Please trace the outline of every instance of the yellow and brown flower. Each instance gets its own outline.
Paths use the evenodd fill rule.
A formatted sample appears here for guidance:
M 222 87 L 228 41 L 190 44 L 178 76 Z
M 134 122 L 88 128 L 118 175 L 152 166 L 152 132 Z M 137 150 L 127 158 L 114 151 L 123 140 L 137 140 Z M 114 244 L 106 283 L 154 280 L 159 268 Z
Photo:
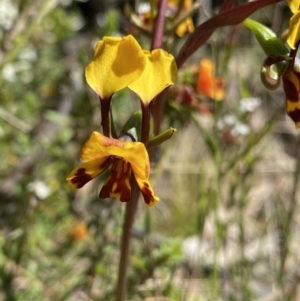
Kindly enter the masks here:
M 294 70 L 291 71 L 286 73 L 282 75 L 283 87 L 285 92 L 286 98 L 286 102 L 287 112 L 291 119 L 295 122 L 296 128 L 300 128 L 300 74 Z
M 298 59 L 295 57 L 299 46 L 300 40 L 300 0 L 288 0 L 288 3 L 293 15 L 290 20 L 288 33 L 287 36 L 287 43 L 292 50 L 290 56 L 294 59 L 288 64 L 290 65 L 287 70 L 282 76 L 283 86 L 285 92 L 286 98 L 286 102 L 287 112 L 291 119 L 295 122 L 296 128 L 300 128 L 300 73 L 296 71 L 294 65 L 296 61 L 299 66 Z
M 153 206 L 159 199 L 155 194 L 149 182 L 149 174 L 150 170 L 149 157 L 146 148 L 142 142 L 124 141 L 107 137 L 97 132 L 93 132 L 83 148 L 81 154 L 81 158 L 84 162 L 75 168 L 68 176 L 67 180 L 73 189 L 78 189 L 82 187 L 88 182 L 102 173 L 111 166 L 108 177 L 99 194 L 100 198 L 106 198 L 113 197 L 118 199 L 123 202 L 130 201 L 131 192 L 130 179 L 132 172 L 144 198 L 145 202 L 148 206 Z
M 180 23 L 176 29 L 176 34 L 180 37 L 184 36 L 186 33 L 190 33 L 194 32 L 195 29 L 193 20 L 189 15 L 184 21 Z M 183 0 L 181 10 L 179 13 L 179 16 L 184 14 L 190 10 L 192 10 L 191 9 L 193 5 L 193 1 L 191 0 Z M 168 5 L 170 10 L 177 11 L 178 8 L 180 4 L 180 0 L 168 0 Z

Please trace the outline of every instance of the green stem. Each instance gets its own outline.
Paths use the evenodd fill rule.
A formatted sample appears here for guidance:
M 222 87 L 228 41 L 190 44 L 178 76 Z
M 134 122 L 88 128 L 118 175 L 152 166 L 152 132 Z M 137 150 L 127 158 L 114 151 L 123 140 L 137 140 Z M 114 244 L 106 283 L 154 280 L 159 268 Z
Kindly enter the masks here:
M 131 192 L 131 200 L 126 205 L 126 209 L 124 221 L 122 234 L 121 241 L 121 252 L 119 264 L 119 268 L 117 288 L 116 295 L 116 301 L 125 301 L 127 293 L 127 271 L 128 263 L 130 248 L 130 243 L 132 226 L 134 221 L 135 214 L 137 207 L 140 191 L 138 186 L 133 176 L 131 182 L 132 191 Z

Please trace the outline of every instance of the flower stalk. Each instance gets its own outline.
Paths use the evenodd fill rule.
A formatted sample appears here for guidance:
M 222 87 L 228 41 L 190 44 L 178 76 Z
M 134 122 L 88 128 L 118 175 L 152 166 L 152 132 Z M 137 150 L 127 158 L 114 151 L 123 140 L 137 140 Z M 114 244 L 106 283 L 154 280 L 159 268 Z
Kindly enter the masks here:
M 127 289 L 127 271 L 129 259 L 131 234 L 133 224 L 137 207 L 139 196 L 140 195 L 138 186 L 133 176 L 131 179 L 132 194 L 131 192 L 131 200 L 126 205 L 124 221 L 122 229 L 121 244 L 121 250 L 119 264 L 119 269 L 117 286 L 116 291 L 116 301 L 124 301 L 126 297 Z
M 165 27 L 165 20 L 167 5 L 167 0 L 161 0 L 159 4 L 158 12 L 156 18 L 153 33 L 151 46 L 151 50 L 155 49 L 160 48 L 162 47 L 164 35 Z
M 149 105 L 146 105 L 142 103 L 141 105 L 142 117 L 141 137 L 141 142 L 147 145 L 149 139 L 150 125 L 150 116 L 151 112 L 150 110 L 151 106 L 151 102 Z
M 170 85 L 174 84 L 177 76 L 177 68 L 174 57 L 162 49 L 155 49 L 150 52 L 142 49 L 133 36 L 129 35 L 123 38 L 117 37 L 105 37 L 96 44 L 93 58 L 86 68 L 85 73 L 87 82 L 99 97 L 101 109 L 101 124 L 104 134 L 94 131 L 82 149 L 80 158 L 82 162 L 72 170 L 67 179 L 72 189 L 79 189 L 106 170 L 109 170 L 108 176 L 99 193 L 100 199 L 115 198 L 127 203 L 121 239 L 121 247 L 118 280 L 116 290 L 116 301 L 124 301 L 127 294 L 127 272 L 130 249 L 131 230 L 133 225 L 138 200 L 141 193 L 146 204 L 151 207 L 159 201 L 149 181 L 150 169 L 149 155 L 146 148 L 149 138 L 150 127 L 151 107 L 155 98 Z M 115 132 L 111 110 L 111 100 L 114 94 L 124 88 L 128 88 L 138 95 L 141 103 L 141 113 L 137 112 L 130 118 L 119 135 Z M 154 34 L 152 48 L 158 48 L 163 44 L 165 9 L 162 10 L 157 18 L 156 28 Z M 171 135 L 164 135 L 159 139 L 155 139 L 154 144 L 167 138 Z M 166 6 L 167 0 L 162 0 L 160 5 Z
M 110 98 L 103 100 L 100 97 L 101 115 L 101 125 L 103 130 L 103 134 L 108 137 L 112 136 L 111 135 L 111 131 L 110 116 L 110 110 L 111 96 Z

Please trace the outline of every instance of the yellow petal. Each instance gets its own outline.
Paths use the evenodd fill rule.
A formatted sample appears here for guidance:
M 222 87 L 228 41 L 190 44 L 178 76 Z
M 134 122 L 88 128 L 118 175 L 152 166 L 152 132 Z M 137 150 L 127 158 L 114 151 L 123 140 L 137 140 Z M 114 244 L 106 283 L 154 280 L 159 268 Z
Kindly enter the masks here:
M 148 180 L 142 180 L 135 176 L 137 182 L 139 186 L 145 202 L 149 207 L 151 207 L 161 200 L 156 196 L 155 197 L 153 189 L 151 186 Z
M 121 159 L 115 159 L 110 171 L 108 178 L 102 188 L 99 197 L 103 199 L 106 198 L 113 197 L 118 199 L 123 202 L 127 202 L 130 201 L 131 195 L 130 177 L 131 173 L 130 164 Z
M 67 180 L 72 188 L 74 189 L 78 189 L 82 187 L 88 182 L 96 177 L 109 167 L 111 163 L 110 157 L 105 159 L 98 159 L 91 161 L 83 163 L 78 166 L 71 172 L 67 178 Z
M 192 0 L 183 0 L 182 7 L 183 10 L 187 10 L 191 8 L 193 3 Z M 178 3 L 182 0 L 168 0 L 168 4 L 172 6 L 172 5 L 177 7 L 180 4 Z
M 300 128 L 300 74 L 294 71 L 292 71 L 287 73 L 282 76 L 283 84 L 284 89 L 286 97 L 286 102 L 287 112 L 290 117 L 294 122 L 296 126 L 296 128 Z
M 138 185 L 144 198 L 145 202 L 148 206 L 152 206 L 159 201 L 158 197 L 154 195 L 154 192 L 148 180 L 149 178 L 150 166 L 149 157 L 146 149 L 143 143 L 137 142 L 125 142 L 124 148 L 122 154 L 122 159 L 130 164 L 134 175 Z
M 110 156 L 118 156 L 122 157 L 122 148 L 125 148 L 125 142 L 123 141 L 107 137 L 97 132 L 93 132 L 83 147 L 82 151 L 81 152 L 81 160 L 86 161 L 90 161 L 95 159 L 106 158 Z
M 289 6 L 291 10 L 294 14 L 299 10 L 300 6 L 300 1 L 298 0 L 289 0 L 287 1 Z
M 149 206 L 153 206 L 156 202 L 160 201 L 158 197 L 154 195 L 154 192 L 148 180 L 149 178 L 149 173 L 150 169 L 149 164 L 149 159 L 147 151 L 142 143 L 139 143 L 138 147 L 135 148 L 134 155 L 132 152 L 126 156 L 126 160 L 131 163 L 131 167 L 138 185 L 144 198 L 145 203 Z
M 177 75 L 177 68 L 174 57 L 161 49 L 156 49 L 151 52 L 144 51 L 146 58 L 146 66 L 144 71 L 140 77 L 136 81 L 129 85 L 129 88 L 135 92 L 145 104 L 149 103 L 161 92 L 167 87 L 175 82 Z
M 296 47 L 296 44 L 299 42 L 300 38 L 300 11 L 298 10 L 292 17 L 290 20 L 289 27 L 287 42 L 288 45 L 293 49 L 297 48 Z
M 143 161 L 149 161 L 147 152 L 145 147 L 143 143 L 137 142 L 125 141 L 107 137 L 97 132 L 93 132 L 84 146 L 81 155 L 81 159 L 85 161 L 89 161 L 102 158 L 106 158 L 112 156 L 122 158 L 126 161 L 131 163 L 141 159 Z
M 123 38 L 111 37 L 104 37 L 96 46 L 93 59 L 89 65 L 87 66 L 85 71 L 86 79 L 91 88 L 98 94 L 101 99 L 106 99 L 110 97 L 117 91 L 126 87 L 133 82 L 138 79 L 143 72 L 145 67 L 146 61 L 143 51 L 133 36 L 130 35 Z
M 186 33 L 190 33 L 194 32 L 194 24 L 192 18 L 188 17 L 186 20 L 179 24 L 179 25 L 176 29 L 176 34 L 180 37 L 184 36 Z

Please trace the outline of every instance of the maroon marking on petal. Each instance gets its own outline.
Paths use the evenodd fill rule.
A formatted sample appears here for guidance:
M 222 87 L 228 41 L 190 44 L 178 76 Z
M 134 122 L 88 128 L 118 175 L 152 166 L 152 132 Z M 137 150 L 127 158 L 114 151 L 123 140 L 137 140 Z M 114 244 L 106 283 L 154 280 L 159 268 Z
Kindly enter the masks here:
M 297 88 L 294 83 L 285 77 L 283 75 L 283 86 L 286 96 L 287 99 L 292 102 L 298 102 L 299 100 L 299 90 L 298 92 Z
M 87 175 L 86 170 L 85 168 L 81 168 L 79 169 L 78 169 L 74 176 L 75 177 L 71 179 L 71 182 L 76 185 L 77 190 L 78 189 L 82 187 L 88 182 L 93 179 L 92 178 L 88 173 Z
M 293 72 L 294 74 L 299 80 L 300 82 L 300 73 L 299 73 L 294 70 Z
M 290 117 L 295 123 L 300 122 L 300 111 L 297 107 L 295 110 L 288 112 L 288 114 Z
M 103 199 L 111 197 L 112 193 L 114 195 L 119 195 L 121 196 L 119 198 L 121 202 L 129 202 L 131 197 L 131 188 L 126 185 L 126 180 L 130 178 L 131 169 L 129 168 L 129 164 L 122 160 L 122 171 L 118 178 L 118 171 L 116 170 L 117 164 L 120 162 L 115 162 L 113 165 L 108 178 L 106 182 L 102 188 L 99 195 L 100 198 Z M 114 184 L 116 184 L 116 187 L 113 192 L 113 188 Z M 120 160 L 122 159 L 118 159 L 116 160 Z
M 103 186 L 100 192 L 99 197 L 99 198 L 103 199 L 111 197 L 110 196 L 110 194 L 112 190 L 112 187 L 114 183 L 114 178 L 112 177 L 111 176 L 112 171 L 110 171 L 110 173 L 109 177 L 107 181 Z
M 130 189 L 126 186 L 125 185 L 120 189 L 116 190 L 117 193 L 120 193 L 120 201 L 123 202 L 129 202 L 131 198 L 131 189 Z
M 101 162 L 103 163 L 99 165 L 99 169 L 103 170 L 107 169 L 112 162 L 112 158 L 111 156 L 103 162 Z
M 141 192 L 144 198 L 145 203 L 148 205 L 151 203 L 152 198 L 152 194 L 149 188 L 149 187 L 148 183 L 144 183 L 144 185 L 142 189 L 141 188 Z

